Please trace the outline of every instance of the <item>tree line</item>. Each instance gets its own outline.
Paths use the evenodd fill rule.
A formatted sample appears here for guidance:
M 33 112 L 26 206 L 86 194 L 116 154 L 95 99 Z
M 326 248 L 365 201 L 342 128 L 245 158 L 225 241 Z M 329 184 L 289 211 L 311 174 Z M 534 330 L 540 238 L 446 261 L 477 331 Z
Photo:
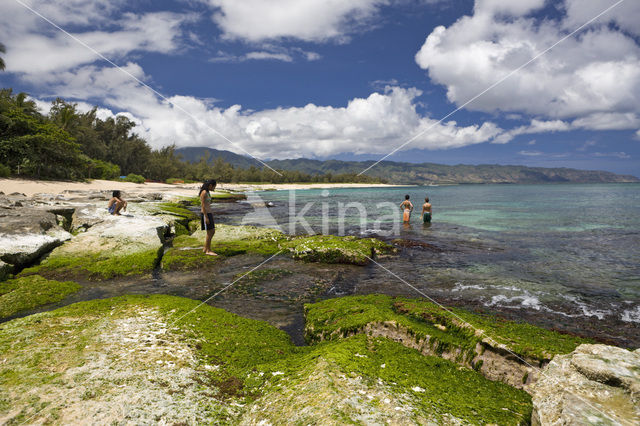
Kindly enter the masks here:
M 97 106 L 87 112 L 79 112 L 76 105 L 59 98 L 53 101 L 48 115 L 41 114 L 36 105 L 25 93 L 14 94 L 12 89 L 0 89 L 0 177 L 9 175 L 40 178 L 77 180 L 88 179 L 117 179 L 124 174 L 135 180 L 166 181 L 172 179 L 199 181 L 214 177 L 222 182 L 262 182 L 281 183 L 306 182 L 380 182 L 378 178 L 357 175 L 353 173 L 314 175 L 297 171 L 278 170 L 278 174 L 265 167 L 237 168 L 219 158 L 213 159 L 206 155 L 195 162 L 184 161 L 175 151 L 175 145 L 153 150 L 146 140 L 135 133 L 135 123 L 123 115 L 102 119 L 97 116 Z

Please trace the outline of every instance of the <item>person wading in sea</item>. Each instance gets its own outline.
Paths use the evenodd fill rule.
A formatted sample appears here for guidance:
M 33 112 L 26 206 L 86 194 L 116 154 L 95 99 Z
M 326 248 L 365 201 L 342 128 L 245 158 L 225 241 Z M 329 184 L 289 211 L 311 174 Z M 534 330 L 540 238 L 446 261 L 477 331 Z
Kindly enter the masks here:
M 425 202 L 422 207 L 422 212 L 423 222 L 425 223 L 429 223 L 431 222 L 432 214 L 432 207 L 430 202 L 429 201 L 429 197 L 425 197 Z
M 211 250 L 211 240 L 215 233 L 215 225 L 211 205 L 211 198 L 210 191 L 215 189 L 217 182 L 212 179 L 204 182 L 199 191 L 199 196 L 201 203 L 201 229 L 206 231 L 206 237 L 203 252 L 208 255 L 217 256 L 217 254 Z
M 400 205 L 401 208 L 403 208 L 403 221 L 407 224 L 410 220 L 411 211 L 413 210 L 413 206 L 411 202 L 409 201 L 410 197 L 409 194 L 405 195 L 405 199 Z

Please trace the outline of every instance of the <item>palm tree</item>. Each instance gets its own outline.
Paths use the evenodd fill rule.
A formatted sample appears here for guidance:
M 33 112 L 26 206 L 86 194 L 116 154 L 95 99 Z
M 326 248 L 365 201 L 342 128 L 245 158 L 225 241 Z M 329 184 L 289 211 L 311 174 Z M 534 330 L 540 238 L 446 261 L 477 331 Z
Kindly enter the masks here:
M 0 57 L 0 70 L 4 70 L 5 68 L 5 64 L 4 60 Z M 6 53 L 6 50 L 5 46 L 1 43 L 0 44 L 0 53 Z

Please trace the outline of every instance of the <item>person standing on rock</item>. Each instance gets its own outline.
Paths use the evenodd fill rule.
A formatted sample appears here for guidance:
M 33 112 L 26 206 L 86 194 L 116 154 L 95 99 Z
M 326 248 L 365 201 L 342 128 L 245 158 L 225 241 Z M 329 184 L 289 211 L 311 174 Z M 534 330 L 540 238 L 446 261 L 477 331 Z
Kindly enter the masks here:
M 199 191 L 199 196 L 201 203 L 201 229 L 206 231 L 206 237 L 203 251 L 206 255 L 217 256 L 217 254 L 211 250 L 211 240 L 215 233 L 215 225 L 211 205 L 211 198 L 210 191 L 215 189 L 217 182 L 212 179 L 204 182 Z
M 126 211 L 127 203 L 126 201 L 122 199 L 121 195 L 121 191 L 117 190 L 112 192 L 112 198 L 110 199 L 107 207 L 110 214 L 115 215 L 120 215 L 120 211 Z

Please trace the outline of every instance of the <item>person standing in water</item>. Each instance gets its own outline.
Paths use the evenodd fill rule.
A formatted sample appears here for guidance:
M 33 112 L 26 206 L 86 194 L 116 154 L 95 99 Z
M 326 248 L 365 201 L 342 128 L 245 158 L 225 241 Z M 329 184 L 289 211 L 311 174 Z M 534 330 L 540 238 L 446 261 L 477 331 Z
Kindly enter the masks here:
M 429 197 L 425 197 L 425 202 L 422 207 L 422 212 L 423 222 L 425 223 L 429 223 L 431 222 L 432 214 L 432 207 L 429 201 Z
M 211 250 L 211 240 L 215 233 L 215 225 L 211 205 L 211 198 L 210 191 L 215 189 L 217 182 L 212 179 L 204 182 L 199 191 L 199 196 L 201 203 L 201 229 L 206 231 L 206 237 L 203 251 L 206 255 L 217 256 L 217 254 Z
M 409 201 L 410 197 L 409 194 L 405 195 L 405 199 L 400 205 L 400 206 L 403 210 L 403 222 L 408 223 L 410 220 L 411 211 L 413 210 L 413 206 L 411 202 Z

